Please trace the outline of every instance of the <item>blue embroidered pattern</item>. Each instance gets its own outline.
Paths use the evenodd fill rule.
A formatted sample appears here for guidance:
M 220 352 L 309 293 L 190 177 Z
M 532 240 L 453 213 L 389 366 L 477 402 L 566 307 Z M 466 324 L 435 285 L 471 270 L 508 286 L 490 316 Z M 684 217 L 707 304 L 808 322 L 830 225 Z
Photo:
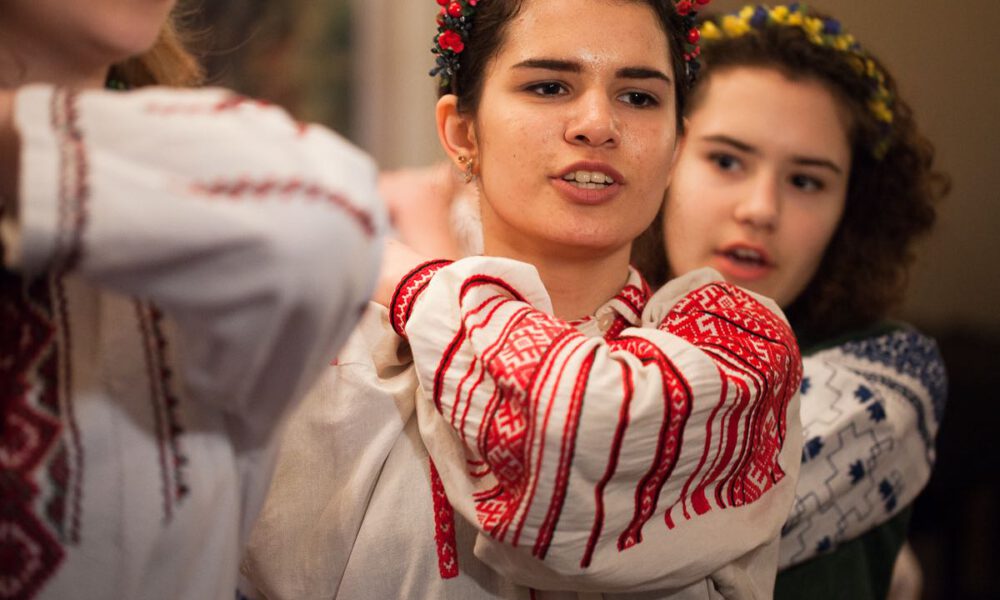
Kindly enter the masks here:
M 926 461 L 922 477 L 927 477 L 934 461 L 934 440 L 946 401 L 947 381 L 944 364 L 934 341 L 910 327 L 871 337 L 850 341 L 806 358 L 806 369 L 801 386 L 803 433 L 802 469 L 791 514 L 782 529 L 781 568 L 834 549 L 841 543 L 881 523 L 911 501 L 926 481 L 914 478 L 914 461 Z M 924 456 L 914 456 L 914 443 L 923 442 Z M 906 447 L 908 455 L 898 454 Z
M 930 393 L 934 409 L 934 419 L 939 424 L 941 420 L 947 399 L 947 377 L 944 363 L 935 341 L 910 327 L 884 335 L 845 343 L 839 349 L 848 354 L 852 354 L 889 367 L 903 374 L 917 379 Z

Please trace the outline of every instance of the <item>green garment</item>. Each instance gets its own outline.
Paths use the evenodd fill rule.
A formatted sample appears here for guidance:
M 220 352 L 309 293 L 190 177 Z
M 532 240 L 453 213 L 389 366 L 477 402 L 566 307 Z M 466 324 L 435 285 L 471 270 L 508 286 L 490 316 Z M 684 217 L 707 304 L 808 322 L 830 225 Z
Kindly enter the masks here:
M 774 599 L 779 600 L 806 599 L 881 600 L 887 597 L 895 560 L 906 538 L 912 506 L 906 508 L 887 522 L 869 531 L 860 537 L 840 545 L 833 551 L 778 573 Z

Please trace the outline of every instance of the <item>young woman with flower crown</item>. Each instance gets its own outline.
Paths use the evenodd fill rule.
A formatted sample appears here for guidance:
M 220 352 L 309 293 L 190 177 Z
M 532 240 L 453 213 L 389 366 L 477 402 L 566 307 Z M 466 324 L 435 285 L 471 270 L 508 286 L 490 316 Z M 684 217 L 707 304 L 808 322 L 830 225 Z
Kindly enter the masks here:
M 673 3 L 653 0 L 491 0 L 447 5 L 440 20 L 439 69 L 447 81 L 436 111 L 442 145 L 481 191 L 486 256 L 426 263 L 384 279 L 392 283 L 376 297 L 390 308 L 374 305 L 346 349 L 291 421 L 268 500 L 254 531 L 244 571 L 258 594 L 272 598 L 489 598 L 586 597 L 767 598 L 772 591 L 779 530 L 790 506 L 800 449 L 796 401 L 800 369 L 792 333 L 770 303 L 725 284 L 708 270 L 680 278 L 651 298 L 643 279 L 628 266 L 631 244 L 659 210 L 677 145 L 685 82 L 684 39 L 691 21 L 676 14 Z M 396 247 L 390 266 L 411 259 Z
M 704 266 L 716 268 L 732 282 L 774 298 L 786 308 L 805 348 L 802 416 L 807 440 L 796 503 L 782 537 L 778 597 L 820 597 L 833 593 L 853 598 L 885 597 L 892 562 L 905 533 L 907 509 L 928 480 L 934 457 L 933 443 L 945 402 L 944 368 L 933 341 L 909 327 L 883 321 L 890 306 L 899 299 L 914 240 L 934 223 L 934 204 L 947 190 L 947 179 L 933 169 L 931 146 L 920 133 L 889 72 L 833 20 L 793 4 L 771 8 L 750 6 L 704 26 L 702 43 L 708 61 L 689 105 L 687 142 L 677 164 L 666 212 L 666 225 L 650 231 L 665 234 L 669 261 L 664 261 L 664 240 L 658 235 L 641 237 L 635 256 L 636 263 L 655 285 L 678 273 Z M 419 247 L 454 248 L 439 216 L 428 223 L 427 215 L 449 210 L 455 190 L 433 191 L 415 205 L 386 186 L 388 203 L 399 207 L 400 230 L 425 229 L 405 239 Z M 463 215 L 461 229 L 476 229 Z M 426 183 L 427 175 L 405 176 Z M 393 186 L 403 177 L 387 178 Z
M 900 299 L 914 239 L 934 224 L 934 204 L 947 189 L 947 180 L 933 169 L 932 146 L 919 134 L 909 106 L 901 99 L 891 74 L 832 19 L 796 4 L 776 7 L 750 6 L 701 26 L 704 68 L 689 105 L 687 139 L 666 201 L 662 242 L 652 244 L 640 265 L 653 282 L 709 265 L 729 281 L 774 299 L 788 314 L 803 349 L 802 419 L 805 445 L 795 504 L 783 531 L 776 597 L 885 598 L 894 559 L 905 536 L 908 508 L 928 480 L 934 460 L 934 440 L 945 402 L 945 372 L 934 341 L 908 326 L 884 321 L 889 308 Z
M 356 149 L 317 128 L 300 126 L 282 113 L 217 90 L 101 92 L 111 77 L 118 87 L 191 83 L 198 75 L 197 63 L 181 48 L 171 22 L 172 1 L 36 0 L 4 3 L 0 11 L 0 186 L 0 507 L 0 598 L 165 598 L 232 599 L 241 544 L 266 489 L 278 422 L 351 329 L 375 277 L 382 220 L 375 194 L 373 164 Z

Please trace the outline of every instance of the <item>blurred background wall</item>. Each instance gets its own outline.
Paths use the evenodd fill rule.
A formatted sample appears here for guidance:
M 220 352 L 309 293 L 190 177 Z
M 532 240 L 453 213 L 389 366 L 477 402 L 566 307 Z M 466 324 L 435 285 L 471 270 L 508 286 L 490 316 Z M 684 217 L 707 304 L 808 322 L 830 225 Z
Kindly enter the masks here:
M 937 146 L 940 167 L 953 177 L 953 192 L 941 206 L 938 230 L 921 246 L 902 316 L 939 338 L 950 373 L 950 402 L 939 440 L 939 463 L 933 480 L 915 510 L 912 541 L 926 571 L 926 598 L 1000 598 L 997 582 L 1000 493 L 1000 451 L 993 428 L 1000 423 L 1000 201 L 1000 82 L 995 70 L 1000 62 L 1000 6 L 996 0 L 969 0 L 959 3 L 904 0 L 818 0 L 809 4 L 835 15 L 892 69 L 924 130 Z M 430 0 L 199 0 L 189 3 L 192 21 L 201 33 L 195 41 L 209 67 L 211 82 L 280 103 L 301 119 L 327 123 L 370 152 L 384 168 L 427 165 L 441 158 L 432 121 L 436 87 L 427 72 L 433 64 L 430 49 L 437 3 Z M 729 11 L 743 4 L 734 0 L 713 0 L 712 10 Z

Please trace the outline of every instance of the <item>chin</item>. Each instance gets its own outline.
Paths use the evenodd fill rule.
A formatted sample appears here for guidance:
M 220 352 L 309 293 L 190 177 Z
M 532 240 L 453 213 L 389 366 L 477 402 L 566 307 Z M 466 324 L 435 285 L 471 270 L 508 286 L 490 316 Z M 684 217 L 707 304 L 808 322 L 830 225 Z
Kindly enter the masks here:
M 594 258 L 606 256 L 622 249 L 630 244 L 633 238 L 624 238 L 620 236 L 570 234 L 549 239 L 551 245 L 564 249 L 561 253 L 565 256 Z
M 166 22 L 169 14 L 161 19 L 152 19 L 147 16 L 142 18 L 130 19 L 124 18 L 116 21 L 114 26 L 101 31 L 91 40 L 94 46 L 108 56 L 114 58 L 113 62 L 118 62 L 144 53 L 152 48 L 156 43 Z

